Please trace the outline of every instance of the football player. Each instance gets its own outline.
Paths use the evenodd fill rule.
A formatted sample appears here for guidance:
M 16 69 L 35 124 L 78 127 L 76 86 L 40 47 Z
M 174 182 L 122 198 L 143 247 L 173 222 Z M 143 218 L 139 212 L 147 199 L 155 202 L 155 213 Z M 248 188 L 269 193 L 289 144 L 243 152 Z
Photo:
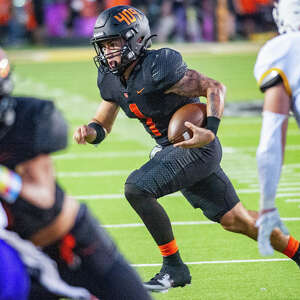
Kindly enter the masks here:
M 104 230 L 92 216 L 84 204 L 80 204 L 65 193 L 55 179 L 54 165 L 51 159 L 51 153 L 63 149 L 67 146 L 67 126 L 62 116 L 51 101 L 29 98 L 11 96 L 13 86 L 11 78 L 9 62 L 4 52 L 0 50 L 0 165 L 0 200 L 5 210 L 8 221 L 7 228 L 17 233 L 22 238 L 30 241 L 40 248 L 56 261 L 60 275 L 67 283 L 83 287 L 99 299 L 142 299 L 149 300 L 150 297 L 136 273 L 128 264 L 119 252 L 113 242 Z M 32 285 L 30 293 L 30 299 L 57 299 L 60 298 L 37 285 Z M 42 280 L 52 280 L 40 272 L 36 274 Z
M 156 199 L 179 190 L 194 208 L 201 208 L 205 216 L 211 220 L 219 223 L 227 230 L 244 234 L 253 239 L 257 239 L 257 229 L 255 225 L 257 213 L 247 211 L 241 203 L 230 181 L 220 166 L 222 154 L 221 146 L 217 136 L 218 126 L 224 110 L 225 89 L 224 85 L 194 70 L 189 69 L 178 52 L 169 48 L 154 50 L 147 50 L 151 44 L 151 35 L 147 18 L 142 12 L 132 6 L 116 6 L 101 13 L 96 21 L 92 41 L 97 54 L 94 59 L 98 69 L 98 86 L 103 99 L 94 117 L 88 125 L 83 125 L 76 129 L 73 137 L 78 144 L 99 144 L 111 130 L 120 106 L 129 118 L 136 118 L 143 124 L 146 130 L 155 140 L 158 145 L 152 152 L 151 159 L 139 169 L 132 172 L 125 182 L 125 195 L 130 204 L 140 217 L 157 244 L 163 258 L 163 263 L 159 273 L 145 284 L 146 288 L 152 291 L 165 291 L 172 287 L 184 286 L 191 282 L 191 276 L 188 268 L 181 259 L 168 215 Z M 173 146 L 168 140 L 167 132 L 169 122 L 174 112 L 187 103 L 199 102 L 199 96 L 207 97 L 207 128 L 199 128 L 190 123 L 186 124 L 196 133 L 192 139 Z M 277 228 L 273 233 L 272 246 L 282 253 L 287 248 L 288 238 Z
M 17 251 L 3 239 L 0 238 L 0 266 L 1 264 L 0 273 L 0 299 L 4 300 L 9 299 L 14 299 L 27 300 L 28 298 L 30 287 L 30 282 L 29 275 L 24 264 Z M 7 223 L 7 218 L 5 212 L 0 202 L 0 234 Z
M 260 199 L 260 214 L 257 224 L 259 228 L 258 242 L 259 250 L 262 255 L 269 255 L 273 254 L 273 248 L 270 242 L 270 237 L 272 230 L 277 226 L 287 233 L 287 231 L 280 217 L 275 204 L 275 199 L 283 162 L 289 114 L 291 112 L 300 126 L 300 71 L 296 64 L 299 62 L 300 44 L 300 0 L 282 0 L 276 2 L 273 11 L 273 16 L 278 28 L 279 35 L 267 42 L 261 49 L 258 55 L 254 70 L 254 74 L 260 88 L 264 95 L 263 117 L 260 141 L 257 151 L 257 161 L 259 176 L 261 194 Z M 285 252 L 290 257 L 300 256 L 299 242 L 290 236 L 288 241 L 290 251 Z

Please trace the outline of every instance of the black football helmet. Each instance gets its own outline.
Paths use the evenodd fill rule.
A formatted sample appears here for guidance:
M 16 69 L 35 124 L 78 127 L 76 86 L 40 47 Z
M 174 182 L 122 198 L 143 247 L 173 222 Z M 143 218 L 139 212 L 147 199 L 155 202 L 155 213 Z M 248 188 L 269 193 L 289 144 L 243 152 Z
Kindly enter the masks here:
M 11 77 L 11 73 L 9 61 L 4 51 L 0 48 L 0 140 L 6 133 L 15 120 L 15 100 L 10 95 L 13 89 L 13 83 Z
M 151 46 L 151 34 L 148 19 L 141 11 L 131 6 L 124 6 L 120 5 L 108 9 L 100 13 L 95 23 L 93 35 L 91 42 L 95 49 L 97 54 L 94 58 L 94 61 L 98 69 L 105 73 L 109 72 L 121 76 L 128 66 L 145 52 L 145 50 Z M 121 63 L 113 68 L 110 68 L 107 62 L 107 58 L 101 48 L 101 42 L 120 37 L 124 39 L 125 43 L 120 51 L 113 54 L 117 55 L 121 54 Z

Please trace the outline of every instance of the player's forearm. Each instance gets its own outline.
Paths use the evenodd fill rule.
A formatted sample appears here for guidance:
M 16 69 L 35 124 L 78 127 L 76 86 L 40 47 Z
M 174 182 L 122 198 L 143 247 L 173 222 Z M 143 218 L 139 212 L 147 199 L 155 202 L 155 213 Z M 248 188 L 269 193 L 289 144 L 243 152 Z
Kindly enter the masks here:
M 261 210 L 275 207 L 275 201 L 277 186 L 280 178 L 283 159 L 282 143 L 282 127 L 287 118 L 287 115 L 278 114 L 264 110 L 263 114 L 263 118 L 260 141 L 256 154 L 261 193 L 260 208 Z
M 22 183 L 22 188 L 20 192 L 20 196 L 33 205 L 44 209 L 50 208 L 54 204 L 55 200 L 55 184 L 54 179 L 52 182 L 45 185 L 41 185 L 40 183 L 33 182 L 23 178 Z
M 213 87 L 208 88 L 207 91 L 207 121 L 206 128 L 213 132 L 216 136 L 217 133 L 221 117 L 222 117 L 224 109 L 224 105 L 225 93 L 226 89 L 225 88 L 222 84 L 215 82 Z
M 260 161 L 259 160 L 258 169 L 259 176 L 260 182 L 260 210 L 264 210 L 271 209 L 275 207 L 275 200 L 277 188 L 281 171 L 281 165 L 280 163 L 268 162 L 268 161 L 264 163 Z M 260 159 L 263 159 L 263 156 L 261 156 Z
M 19 164 L 16 168 L 16 173 L 21 176 L 22 182 L 22 187 L 20 192 L 20 196 L 33 205 L 42 208 L 47 208 L 52 207 L 55 201 L 55 173 L 51 157 L 45 154 L 41 154 L 32 159 Z
M 207 116 L 210 117 L 215 117 L 219 119 L 222 117 L 224 109 L 224 105 L 226 90 L 225 86 L 220 83 L 215 83 L 213 87 L 209 87 L 207 90 Z
M 38 184 L 34 182 L 29 180 L 29 177 L 22 178 L 19 174 L 3 166 L 0 166 L 0 195 L 2 199 L 11 204 L 15 202 L 20 195 L 26 199 L 30 202 L 37 206 L 44 207 L 44 208 L 49 207 L 53 204 L 54 200 L 54 182 L 53 184 L 53 188 L 50 187 L 48 183 L 45 187 L 45 185 Z
M 102 142 L 106 136 L 107 134 L 107 129 L 99 123 L 96 119 L 92 119 L 92 120 L 88 125 L 89 128 L 87 136 L 85 138 L 86 142 L 96 145 Z

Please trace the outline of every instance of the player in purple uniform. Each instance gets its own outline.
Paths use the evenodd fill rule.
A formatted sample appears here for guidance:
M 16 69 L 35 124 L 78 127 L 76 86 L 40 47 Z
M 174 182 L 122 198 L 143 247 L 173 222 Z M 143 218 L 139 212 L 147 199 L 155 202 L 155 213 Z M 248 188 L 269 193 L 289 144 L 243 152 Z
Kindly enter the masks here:
M 101 13 L 96 21 L 92 41 L 97 54 L 94 59 L 98 69 L 98 87 L 103 99 L 94 117 L 88 125 L 83 125 L 76 129 L 73 137 L 78 144 L 99 144 L 111 130 L 120 106 L 129 118 L 137 118 L 158 144 L 152 152 L 151 159 L 139 169 L 132 172 L 125 183 L 125 195 L 130 204 L 141 218 L 158 246 L 163 257 L 163 263 L 160 272 L 144 285 L 151 291 L 166 291 L 171 287 L 184 286 L 192 281 L 189 270 L 180 257 L 169 218 L 162 206 L 156 199 L 179 190 L 194 208 L 201 208 L 204 214 L 211 220 L 219 223 L 227 230 L 243 234 L 253 239 L 257 239 L 257 229 L 255 225 L 257 212 L 247 211 L 241 203 L 230 181 L 220 166 L 222 154 L 221 146 L 217 137 L 217 131 L 224 107 L 225 91 L 224 85 L 194 70 L 189 69 L 178 52 L 169 48 L 154 50 L 147 50 L 151 44 L 151 35 L 147 18 L 142 12 L 132 6 L 116 6 Z M 199 102 L 199 96 L 207 97 L 207 128 L 198 128 L 191 124 L 186 124 L 196 133 L 198 140 L 192 139 L 174 147 L 168 141 L 167 133 L 169 121 L 176 110 L 188 103 Z M 285 252 L 288 246 L 288 237 L 276 228 L 273 233 L 272 244 L 277 251 Z M 299 263 L 299 255 L 293 258 Z
M 3 51 L 0 51 L 0 180 L 0 200 L 8 220 L 7 228 L 17 233 L 22 238 L 29 241 L 42 248 L 44 252 L 56 261 L 60 275 L 67 283 L 85 288 L 99 299 L 129 300 L 150 300 L 150 297 L 136 273 L 128 264 L 117 249 L 114 243 L 97 221 L 93 218 L 85 205 L 80 204 L 71 197 L 67 195 L 57 182 L 54 173 L 54 166 L 50 155 L 54 152 L 63 149 L 67 146 L 67 126 L 62 116 L 51 101 L 29 98 L 11 96 L 13 86 L 10 75 L 9 62 Z M 60 294 L 50 293 L 32 280 L 29 299 L 58 299 Z M 42 277 L 43 272 L 36 272 L 35 277 Z

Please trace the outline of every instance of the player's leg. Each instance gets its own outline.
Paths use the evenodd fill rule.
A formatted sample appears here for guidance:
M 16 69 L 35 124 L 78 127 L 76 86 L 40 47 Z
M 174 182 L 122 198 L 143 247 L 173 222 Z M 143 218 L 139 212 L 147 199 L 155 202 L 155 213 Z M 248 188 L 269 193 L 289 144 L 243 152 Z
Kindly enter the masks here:
M 278 228 L 287 234 L 288 232 L 283 223 L 276 207 L 276 200 L 275 200 L 278 183 L 280 178 L 283 161 L 289 112 L 291 108 L 291 99 L 285 89 L 284 85 L 281 83 L 266 90 L 265 95 L 264 107 L 262 125 L 259 144 L 256 155 L 257 160 L 260 189 L 260 215 L 256 224 L 259 228 L 258 233 L 258 244 L 259 250 L 262 255 L 272 255 L 274 251 L 270 243 L 271 232 L 274 228 Z
M 240 201 L 230 181 L 221 168 L 220 170 L 211 176 L 216 176 L 220 179 L 219 184 L 214 178 L 214 191 L 215 195 L 205 192 L 205 188 L 201 189 L 200 195 L 205 194 L 206 200 L 202 202 L 202 208 L 205 215 L 212 220 L 220 222 L 224 229 L 229 231 L 243 234 L 257 241 L 258 230 L 255 224 L 258 217 L 258 213 L 253 211 L 247 211 Z M 275 249 L 293 259 L 299 266 L 300 251 L 299 246 L 299 242 L 292 237 L 284 234 L 277 228 L 272 231 L 271 238 L 271 243 L 274 248 Z M 222 201 L 218 202 L 218 193 L 224 190 L 223 199 L 224 197 L 224 210 L 222 210 L 220 205 Z M 207 190 L 212 191 L 210 187 L 209 179 L 205 180 L 209 182 L 202 182 Z M 215 214 L 219 209 L 219 215 Z
M 258 229 L 255 225 L 256 221 L 258 217 L 258 213 L 250 212 L 245 209 L 241 202 L 237 204 L 237 205 L 228 212 L 221 218 L 220 222 L 224 229 L 234 232 L 243 234 L 257 241 Z M 286 235 L 278 228 L 276 228 L 272 231 L 270 239 L 272 247 L 277 251 L 284 254 L 295 261 L 300 268 L 300 251 L 299 242 L 291 236 Z
M 130 204 L 141 218 L 150 233 L 158 246 L 163 258 L 163 265 L 159 273 L 148 282 L 144 284 L 146 288 L 151 291 L 167 291 L 170 287 L 183 286 L 191 282 L 191 277 L 188 269 L 181 259 L 169 218 L 163 207 L 159 204 L 156 198 L 150 193 L 142 190 L 136 185 L 128 182 L 125 186 L 125 195 Z
M 51 256 L 57 262 L 60 273 L 63 279 L 70 284 L 84 287 L 89 290 L 92 294 L 102 300 L 108 299 L 121 300 L 125 299 L 136 300 L 150 300 L 151 298 L 145 289 L 139 277 L 133 268 L 131 268 L 127 262 L 119 252 L 116 247 L 113 241 L 95 218 L 93 218 L 85 206 L 81 205 L 74 228 L 60 241 L 54 245 L 45 248 L 45 252 Z
M 151 280 L 147 282 L 146 287 L 151 290 L 168 289 L 169 287 L 182 286 L 190 282 L 191 278 L 187 267 L 181 260 L 172 229 L 170 221 L 163 207 L 157 202 L 157 198 L 170 193 L 177 191 L 198 181 L 202 178 L 208 176 L 218 165 L 221 158 L 221 149 L 217 138 L 214 142 L 201 149 L 187 149 L 175 148 L 171 146 L 166 147 L 159 152 L 148 162 L 130 175 L 125 184 L 125 196 L 131 205 L 141 218 L 157 244 L 163 257 L 163 265 L 160 272 Z
M 258 213 L 254 211 L 247 211 L 240 201 L 230 181 L 222 169 L 218 168 L 213 174 L 191 187 L 182 190 L 182 193 L 195 208 L 201 208 L 204 214 L 211 220 L 220 223 L 223 227 L 225 229 L 232 232 L 243 234 L 255 240 L 257 239 L 258 231 L 255 224 L 258 217 Z M 275 229 L 272 233 L 271 238 L 271 243 L 276 250 L 283 253 L 294 260 L 295 260 L 299 266 L 299 243 L 292 237 L 283 234 L 279 229 Z

